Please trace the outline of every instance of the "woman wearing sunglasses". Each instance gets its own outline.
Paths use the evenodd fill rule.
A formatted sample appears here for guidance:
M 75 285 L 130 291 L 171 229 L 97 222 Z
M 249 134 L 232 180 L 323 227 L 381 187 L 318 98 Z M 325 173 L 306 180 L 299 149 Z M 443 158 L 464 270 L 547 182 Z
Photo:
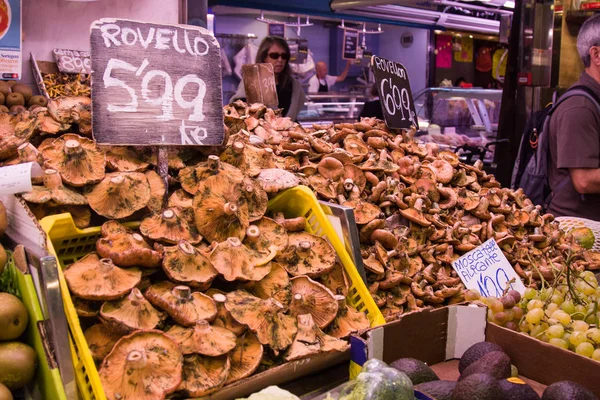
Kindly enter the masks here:
M 290 118 L 295 121 L 304 104 L 305 96 L 304 92 L 300 83 L 292 77 L 291 70 L 289 64 L 290 50 L 288 44 L 284 39 L 272 36 L 267 36 L 261 43 L 257 52 L 256 63 L 269 63 L 273 65 L 277 92 L 279 103 L 279 108 L 283 109 L 283 115 Z M 246 98 L 243 81 L 241 81 L 237 92 L 230 101 Z

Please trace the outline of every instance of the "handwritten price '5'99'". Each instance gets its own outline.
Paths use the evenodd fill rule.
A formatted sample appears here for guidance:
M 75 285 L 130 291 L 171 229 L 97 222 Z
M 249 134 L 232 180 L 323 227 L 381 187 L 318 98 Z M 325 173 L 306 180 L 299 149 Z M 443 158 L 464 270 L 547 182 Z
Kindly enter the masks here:
M 203 113 L 203 103 L 206 92 L 206 83 L 195 74 L 188 74 L 178 79 L 174 84 L 169 74 L 160 70 L 148 70 L 142 77 L 140 92 L 142 100 L 153 106 L 160 106 L 162 114 L 156 116 L 157 120 L 168 121 L 175 119 L 173 108 L 175 102 L 180 108 L 193 110 L 187 120 L 198 122 L 204 121 L 205 117 Z M 142 75 L 149 64 L 147 58 L 143 61 L 140 67 L 136 67 L 129 63 L 113 58 L 108 61 L 103 77 L 104 87 L 119 87 L 127 91 L 130 97 L 130 102 L 122 105 L 108 104 L 107 109 L 112 112 L 138 112 L 139 97 L 135 90 L 124 81 L 111 76 L 112 72 L 120 69 L 132 72 L 138 77 Z M 161 80 L 164 88 L 163 95 L 152 97 L 151 83 L 157 80 Z M 190 100 L 183 99 L 183 92 L 187 85 L 197 85 L 196 96 Z
M 387 111 L 391 115 L 395 115 L 398 110 L 402 113 L 402 120 L 406 120 L 407 118 L 412 121 L 414 120 L 414 116 L 411 114 L 410 97 L 407 89 L 405 88 L 400 89 L 395 85 L 392 82 L 391 78 L 386 78 L 381 81 L 380 90 L 382 101 Z

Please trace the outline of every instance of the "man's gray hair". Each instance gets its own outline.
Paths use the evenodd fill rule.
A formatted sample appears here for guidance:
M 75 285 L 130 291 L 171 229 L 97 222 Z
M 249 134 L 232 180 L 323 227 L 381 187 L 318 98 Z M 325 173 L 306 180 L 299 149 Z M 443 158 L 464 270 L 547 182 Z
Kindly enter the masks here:
M 577 49 L 586 69 L 591 66 L 590 49 L 594 46 L 600 46 L 600 14 L 598 14 L 585 21 L 580 30 L 577 40 Z

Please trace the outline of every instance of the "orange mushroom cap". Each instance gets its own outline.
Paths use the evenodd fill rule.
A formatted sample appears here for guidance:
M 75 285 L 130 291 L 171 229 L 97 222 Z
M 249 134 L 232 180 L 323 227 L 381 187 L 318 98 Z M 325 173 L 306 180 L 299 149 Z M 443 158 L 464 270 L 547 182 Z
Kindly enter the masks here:
M 122 334 L 111 329 L 105 324 L 96 324 L 87 329 L 84 333 L 84 335 L 92 356 L 95 361 L 102 361 L 111 351 L 116 343 L 122 336 Z
M 217 307 L 217 314 L 215 320 L 213 321 L 213 325 L 219 327 L 225 328 L 233 333 L 238 336 L 242 335 L 247 329 L 246 325 L 241 324 L 234 319 L 229 312 L 225 307 L 225 303 L 227 299 L 225 293 L 217 289 L 210 289 L 205 293 L 209 296 L 211 296 Z
M 99 370 L 99 376 L 107 399 L 134 400 L 142 399 L 149 400 L 164 400 L 167 394 L 174 392 L 178 387 L 181 381 L 183 362 L 183 357 L 176 344 L 163 333 L 159 331 L 151 330 L 147 331 L 138 331 L 119 340 L 104 360 Z
M 229 353 L 236 345 L 236 335 L 230 331 L 224 328 L 216 326 L 211 326 L 206 320 L 198 320 L 194 326 L 187 328 L 176 326 L 171 327 L 166 333 L 179 347 L 182 354 L 198 354 L 215 357 Z
M 65 279 L 70 291 L 77 296 L 83 299 L 90 300 L 112 300 L 117 299 L 125 295 L 139 283 L 141 279 L 141 272 L 138 268 L 122 269 L 114 265 L 110 259 L 100 259 L 96 253 L 90 253 L 78 261 L 68 267 L 64 272 Z
M 219 274 L 213 266 L 208 257 L 195 248 L 189 242 L 181 241 L 175 246 L 168 246 L 164 247 L 164 258 L 162 263 L 163 269 L 169 278 L 175 282 L 182 283 L 194 288 L 201 290 L 207 290 L 214 279 Z
M 240 323 L 246 324 L 257 336 L 258 340 L 264 345 L 268 345 L 276 352 L 286 349 L 292 342 L 297 330 L 295 319 L 282 313 L 283 306 L 274 299 L 263 300 L 253 296 L 242 290 L 238 290 L 227 294 L 227 299 L 225 306 L 234 318 Z
M 225 356 L 215 357 L 208 357 L 197 354 L 192 354 L 184 356 L 182 375 L 182 379 L 177 391 L 186 396 L 196 398 L 206 396 L 217 391 L 225 384 L 231 368 L 229 357 Z
M 104 258 L 109 258 L 117 265 L 121 267 L 130 267 L 135 266 L 149 268 L 156 268 L 161 265 L 162 255 L 156 251 L 145 241 L 141 235 L 134 233 L 116 221 L 109 221 L 103 224 L 102 229 L 103 237 L 96 242 L 96 249 L 99 255 Z
M 182 240 L 195 244 L 199 243 L 202 239 L 194 227 L 189 225 L 187 221 L 179 216 L 173 209 L 166 209 L 160 213 L 154 214 L 142 220 L 139 228 L 142 235 L 150 239 L 171 244 L 175 244 Z
M 225 185 L 235 186 L 243 181 L 244 176 L 242 172 L 237 168 L 227 163 L 221 162 L 217 156 L 209 156 L 207 161 L 198 164 L 194 166 L 184 168 L 179 171 L 179 180 L 184 190 L 193 195 L 201 192 L 200 184 L 205 183 L 211 184 L 212 183 L 221 182 Z
M 370 328 L 370 323 L 368 317 L 362 312 L 360 312 L 348 305 L 344 296 L 336 296 L 336 300 L 338 301 L 338 312 L 335 318 L 328 328 L 327 333 L 332 336 L 339 339 L 348 337 L 351 334 L 361 332 Z
M 133 288 L 129 295 L 121 299 L 112 301 L 108 301 L 103 304 L 100 311 L 100 316 L 110 324 L 120 329 L 127 331 L 150 329 L 155 329 L 163 319 L 163 315 L 158 311 L 148 302 L 137 288 Z
M 178 286 L 168 281 L 164 281 L 153 285 L 148 288 L 144 294 L 151 304 L 165 311 L 179 324 L 188 327 L 195 325 L 198 320 L 204 320 L 211 321 L 216 317 L 217 311 L 216 305 L 210 297 L 198 292 L 191 292 L 190 288 L 182 285 Z
M 263 346 L 252 332 L 246 332 L 245 334 L 237 339 L 237 345 L 229 355 L 231 367 L 226 383 L 229 384 L 247 377 L 253 374 L 259 368 L 263 354 Z
M 292 301 L 289 309 L 291 316 L 298 316 L 304 314 L 311 314 L 315 322 L 319 328 L 323 329 L 329 325 L 336 317 L 338 309 L 338 304 L 332 292 L 323 285 L 305 276 L 291 278 Z
M 59 171 L 63 180 L 70 185 L 79 187 L 85 185 L 98 183 L 104 178 L 106 161 L 103 151 L 99 149 L 95 142 L 89 139 L 73 134 L 65 134 L 55 140 L 41 151 L 47 167 Z
M 213 250 L 210 256 L 210 260 L 217 271 L 228 281 L 240 280 L 249 281 L 258 281 L 264 278 L 270 272 L 271 268 L 270 262 L 274 257 L 276 253 L 273 248 L 269 254 L 264 256 L 248 248 L 236 237 L 230 237 L 225 241 L 216 245 Z
M 281 254 L 276 257 L 276 261 L 284 267 L 290 274 L 295 276 L 306 275 L 313 278 L 318 277 L 329 272 L 334 268 L 336 259 L 336 254 L 331 245 L 323 238 L 304 232 L 298 232 L 288 234 L 289 241 L 289 245 Z
M 246 232 L 246 236 L 243 243 L 250 249 L 255 251 L 263 255 L 271 254 L 273 248 L 277 252 L 282 252 L 288 245 L 288 236 L 285 228 L 270 218 L 263 217 L 247 228 Z
M 150 199 L 150 186 L 146 177 L 143 173 L 132 172 L 128 173 L 108 173 L 103 180 L 92 188 L 86 191 L 85 195 L 91 208 L 100 215 L 107 218 L 116 219 L 126 218 L 142 208 L 146 207 Z
M 149 167 L 149 163 L 144 161 L 142 155 L 132 147 L 128 146 L 103 146 L 103 150 L 105 151 L 107 166 L 110 170 L 121 172 L 143 172 Z
M 25 200 L 31 203 L 40 204 L 51 202 L 57 205 L 87 205 L 88 203 L 87 199 L 82 195 L 64 186 L 61 178 L 57 171 L 53 169 L 47 169 L 44 171 L 43 186 L 33 186 L 31 192 L 26 192 L 21 195 Z

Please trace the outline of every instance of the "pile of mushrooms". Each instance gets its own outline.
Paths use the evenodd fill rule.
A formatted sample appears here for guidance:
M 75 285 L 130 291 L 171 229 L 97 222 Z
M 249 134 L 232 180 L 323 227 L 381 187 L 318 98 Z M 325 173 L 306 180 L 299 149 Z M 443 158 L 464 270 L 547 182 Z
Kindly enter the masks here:
M 552 215 L 542 213 L 540 207 L 534 206 L 522 191 L 502 188 L 493 175 L 486 173 L 480 160 L 472 166 L 461 162 L 457 154 L 441 150 L 434 143 L 420 144 L 414 139 L 414 131 L 395 131 L 388 129 L 383 121 L 364 117 L 360 122 L 321 126 L 313 125 L 312 129 L 305 129 L 298 125 L 285 125 L 285 129 L 275 129 L 268 112 L 256 106 L 237 102 L 225 108 L 230 111 L 229 128 L 240 130 L 230 138 L 229 144 L 249 168 L 259 166 L 263 168 L 278 167 L 294 173 L 301 182 L 310 187 L 320 199 L 353 208 L 360 231 L 361 249 L 370 292 L 387 320 L 393 320 L 405 312 L 462 302 L 464 288 L 452 265 L 452 261 L 493 237 L 527 286 L 538 286 L 542 278 L 550 281 L 566 267 L 569 257 L 576 269 L 600 269 L 600 255 L 580 248 L 560 230 Z M 260 149 L 268 153 L 267 161 L 260 164 L 253 155 Z M 270 127 L 268 136 L 264 136 L 264 126 Z M 264 121 L 258 118 L 264 112 Z
M 266 215 L 268 194 L 261 182 L 215 156 L 210 156 L 205 160 L 180 170 L 181 188 L 171 191 L 164 207 L 143 217 L 138 229 L 131 229 L 115 219 L 103 223 L 95 251 L 67 267 L 64 274 L 77 311 L 87 329 L 85 335 L 94 358 L 100 365 L 100 376 L 106 391 L 124 399 L 139 394 L 134 380 L 114 380 L 114 375 L 138 369 L 140 379 L 147 379 L 159 370 L 154 363 L 162 361 L 176 365 L 168 370 L 177 384 L 166 387 L 157 384 L 153 391 L 191 397 L 201 397 L 271 366 L 321 353 L 347 351 L 349 335 L 367 330 L 370 325 L 367 316 L 348 305 L 345 300 L 351 284 L 332 247 L 325 239 L 305 232 L 306 221 L 302 218 L 288 219 L 281 215 Z M 106 197 L 116 196 L 101 213 L 119 213 L 122 196 L 120 185 L 129 185 L 126 192 L 135 191 L 137 197 L 144 196 L 145 175 L 141 172 L 108 173 L 95 188 L 84 192 L 90 205 L 96 189 Z M 158 357 L 144 353 L 143 346 L 149 336 L 161 342 L 165 353 Z M 132 353 L 132 342 L 139 342 L 142 349 Z M 275 180 L 265 185 L 271 190 Z M 114 183 L 114 177 L 125 178 Z

